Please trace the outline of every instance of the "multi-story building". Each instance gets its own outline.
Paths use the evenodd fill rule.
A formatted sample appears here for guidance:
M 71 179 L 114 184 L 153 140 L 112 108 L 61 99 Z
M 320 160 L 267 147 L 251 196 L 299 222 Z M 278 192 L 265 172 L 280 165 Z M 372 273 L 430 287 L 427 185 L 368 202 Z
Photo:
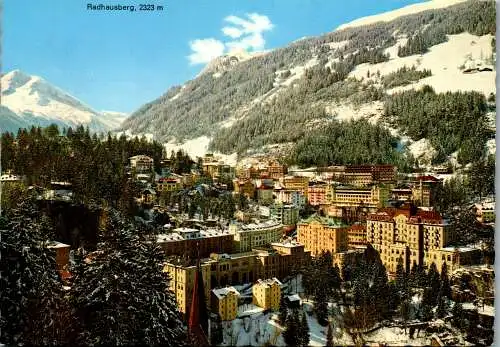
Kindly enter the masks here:
M 308 177 L 300 176 L 285 176 L 281 181 L 282 186 L 286 190 L 291 190 L 301 192 L 303 196 L 307 197 L 309 183 L 309 179 Z
M 255 192 L 256 188 L 254 184 L 251 180 L 245 180 L 243 181 L 236 179 L 234 181 L 233 179 L 234 192 L 238 194 L 241 194 L 245 196 L 250 199 L 254 199 L 255 197 Z
M 481 203 L 478 203 L 474 205 L 473 210 L 475 212 L 477 220 L 481 223 L 491 223 L 495 222 L 495 202 L 485 202 Z
M 332 185 L 328 185 L 326 189 L 326 203 L 340 207 L 355 207 L 378 208 L 387 206 L 389 195 L 389 189 L 385 187 L 380 187 L 374 186 L 370 188 L 361 188 L 345 187 Z
M 153 169 L 154 164 L 154 160 L 150 157 L 145 155 L 135 155 L 137 156 L 130 157 L 129 160 L 131 169 L 138 173 L 151 172 Z
M 279 241 L 283 235 L 283 224 L 273 220 L 269 220 L 264 222 L 247 224 L 238 223 L 234 223 L 229 226 L 229 233 L 234 235 L 234 249 L 238 252 L 244 252 L 249 251 L 253 248 L 259 246 L 270 244 L 273 242 Z
M 252 301 L 254 305 L 267 309 L 278 310 L 280 302 L 281 296 L 281 288 L 282 284 L 276 277 L 271 279 L 263 280 L 259 279 L 252 288 L 252 295 L 253 299 Z
M 299 218 L 299 208 L 291 204 L 287 204 L 279 203 L 271 206 L 270 209 L 270 216 L 275 219 L 282 224 L 286 226 L 289 225 L 294 225 L 298 222 Z
M 364 186 L 369 185 L 375 183 L 390 183 L 396 181 L 396 167 L 392 165 L 353 165 L 349 166 L 346 166 L 344 173 L 344 179 L 346 183 L 351 184 L 357 186 Z
M 164 192 L 172 192 L 181 190 L 183 187 L 182 181 L 181 177 L 180 177 L 168 176 L 170 177 L 165 177 L 159 178 L 156 182 L 156 188 L 157 192 L 161 193 Z
M 309 218 L 298 223 L 297 226 L 297 242 L 304 244 L 305 248 L 311 251 L 311 256 L 319 256 L 324 251 L 328 251 L 332 254 L 347 250 L 348 240 L 348 227 L 332 219 L 325 217 L 321 217 L 317 215 L 314 215 Z
M 253 282 L 260 278 L 269 278 L 274 277 L 283 279 L 310 262 L 310 252 L 305 250 L 303 245 L 295 242 L 285 242 L 283 243 L 274 243 L 269 247 L 256 248 L 250 252 L 231 254 L 211 254 L 210 258 L 202 259 L 201 264 L 205 290 L 209 293 L 211 289 L 233 285 Z M 185 313 L 188 301 L 192 292 L 195 267 L 192 259 L 190 263 L 182 263 L 177 259 L 170 259 L 164 266 L 164 271 L 169 273 L 171 278 L 170 287 L 175 293 L 181 312 Z
M 212 312 L 219 314 L 222 321 L 229 321 L 233 320 L 237 317 L 238 309 L 238 298 L 240 295 L 238 291 L 233 287 L 224 287 L 226 288 L 213 289 L 211 292 L 211 304 Z
M 371 244 L 380 253 L 381 259 L 389 272 L 395 272 L 400 257 L 406 270 L 415 262 L 418 265 L 423 265 L 429 263 L 430 257 L 430 251 L 446 247 L 453 239 L 447 221 L 442 218 L 437 212 L 420 210 L 414 206 L 410 205 L 402 208 L 383 208 L 370 215 L 367 220 L 367 242 Z
M 430 250 L 428 253 L 429 257 L 425 259 L 424 265 L 429 266 L 433 261 L 436 265 L 439 272 L 444 264 L 446 264 L 449 275 L 455 270 L 460 267 L 464 265 L 472 265 L 479 264 L 481 259 L 481 250 L 477 248 L 465 247 L 445 247 L 445 248 Z
M 285 175 L 287 173 L 287 169 L 286 165 L 282 165 L 276 161 L 272 161 L 268 163 L 267 168 L 268 176 L 273 179 L 276 180 L 282 179 Z
M 354 224 L 349 227 L 347 231 L 348 235 L 348 248 L 352 249 L 366 246 L 367 240 L 366 228 L 366 224 Z
M 233 250 L 233 235 L 227 230 L 210 229 L 202 230 L 187 228 L 177 228 L 171 233 L 158 235 L 158 242 L 164 251 L 166 255 L 176 255 L 188 257 L 195 259 L 199 256 L 202 257 L 208 257 L 211 253 L 216 252 L 222 253 L 225 252 L 231 253 Z
M 422 185 L 408 187 L 404 188 L 395 188 L 391 190 L 391 199 L 395 200 L 414 203 L 416 206 L 425 207 L 430 207 L 431 203 L 431 190 L 429 186 L 425 186 L 421 184 Z
M 308 190 L 307 198 L 310 205 L 315 206 L 324 205 L 326 202 L 326 193 L 327 185 L 325 184 L 318 184 L 316 185 L 309 185 Z
M 279 203 L 287 204 L 291 204 L 297 207 L 301 208 L 305 206 L 306 204 L 307 199 L 305 195 L 301 192 L 292 190 L 288 190 L 280 188 L 275 188 L 276 200 Z
M 177 304 L 180 312 L 186 315 L 190 310 L 193 292 L 195 275 L 197 268 L 194 262 L 184 262 L 181 260 L 176 260 L 172 259 L 164 264 L 163 272 L 168 273 L 170 278 L 169 285 L 170 289 L 175 293 Z M 206 306 L 210 305 L 210 264 L 202 262 L 200 265 L 205 292 Z
M 257 190 L 257 199 L 259 203 L 260 204 L 264 205 L 268 205 L 273 203 L 273 187 L 268 186 L 264 185 L 261 185 Z

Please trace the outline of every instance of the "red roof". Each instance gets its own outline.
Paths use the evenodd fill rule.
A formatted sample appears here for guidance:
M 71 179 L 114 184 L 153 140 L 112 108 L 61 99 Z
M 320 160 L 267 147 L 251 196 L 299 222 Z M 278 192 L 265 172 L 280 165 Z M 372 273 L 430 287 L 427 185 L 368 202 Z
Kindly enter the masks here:
M 437 182 L 441 181 L 437 178 L 433 176 L 429 175 L 423 175 L 425 176 L 421 176 L 417 177 L 417 180 L 421 181 L 419 180 L 430 182 Z

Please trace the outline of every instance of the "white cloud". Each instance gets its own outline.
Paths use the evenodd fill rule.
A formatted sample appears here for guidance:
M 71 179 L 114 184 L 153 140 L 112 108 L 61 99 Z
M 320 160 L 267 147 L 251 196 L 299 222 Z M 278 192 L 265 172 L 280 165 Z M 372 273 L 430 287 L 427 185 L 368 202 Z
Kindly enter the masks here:
M 214 58 L 224 54 L 224 52 L 240 49 L 252 51 L 259 51 L 264 50 L 265 44 L 263 33 L 270 30 L 274 27 L 270 20 L 267 16 L 254 13 L 249 13 L 243 18 L 237 16 L 231 15 L 223 19 L 229 24 L 221 29 L 223 34 L 230 39 L 225 42 L 213 38 L 199 39 L 190 42 L 190 47 L 193 52 L 188 57 L 191 64 L 201 64 L 206 63 Z
M 230 49 L 236 49 L 238 48 L 248 50 L 264 50 L 265 42 L 263 35 L 264 32 L 272 29 L 273 25 L 267 16 L 255 13 L 251 13 L 246 15 L 247 19 L 242 18 L 232 15 L 225 18 L 225 21 L 233 25 L 231 26 L 227 26 L 221 29 L 225 35 L 238 40 L 234 40 L 226 43 L 226 46 Z
M 188 56 L 188 58 L 191 64 L 201 64 L 206 63 L 219 56 L 224 53 L 224 43 L 218 40 L 211 38 L 206 39 L 198 39 L 190 42 L 190 47 L 193 53 Z

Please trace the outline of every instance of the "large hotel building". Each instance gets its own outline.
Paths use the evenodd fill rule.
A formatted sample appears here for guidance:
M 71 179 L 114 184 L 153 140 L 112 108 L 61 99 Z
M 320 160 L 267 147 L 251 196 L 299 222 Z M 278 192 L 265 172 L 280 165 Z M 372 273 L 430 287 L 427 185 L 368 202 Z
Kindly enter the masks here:
M 297 241 L 305 246 L 306 249 L 311 251 L 311 255 L 315 257 L 320 255 L 322 251 L 329 251 L 332 255 L 338 252 L 347 250 L 348 240 L 348 227 L 339 223 L 332 219 L 315 215 L 314 215 L 309 218 L 297 224 Z
M 297 269 L 308 263 L 310 259 L 310 252 L 305 250 L 303 245 L 293 242 L 281 242 L 273 243 L 267 247 L 258 247 L 249 252 L 230 254 L 213 254 L 208 258 L 203 259 L 201 263 L 202 275 L 208 304 L 211 289 L 234 285 L 254 282 L 260 279 L 276 278 L 283 279 Z M 164 271 L 170 275 L 170 288 L 175 294 L 181 313 L 189 312 L 189 306 L 194 283 L 194 275 L 196 271 L 195 261 L 172 257 L 164 264 Z
M 396 267 L 400 258 L 403 262 L 405 269 L 409 269 L 414 262 L 418 265 L 429 266 L 433 261 L 433 252 L 445 248 L 453 239 L 448 223 L 443 219 L 439 213 L 431 211 L 424 211 L 413 206 L 406 206 L 403 208 L 383 208 L 370 215 L 367 220 L 367 242 L 371 244 L 380 253 L 381 259 L 386 267 L 388 272 L 393 273 L 396 271 Z

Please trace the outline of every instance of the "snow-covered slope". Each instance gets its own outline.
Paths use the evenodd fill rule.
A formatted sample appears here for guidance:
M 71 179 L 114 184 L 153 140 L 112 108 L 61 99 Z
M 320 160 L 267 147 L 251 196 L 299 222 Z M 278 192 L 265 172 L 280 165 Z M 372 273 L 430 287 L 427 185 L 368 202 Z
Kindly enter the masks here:
M 433 0 L 411 5 L 391 11 L 375 15 L 359 18 L 348 23 L 343 24 L 338 27 L 337 30 L 372 24 L 379 22 L 388 22 L 402 16 L 418 13 L 424 11 L 433 9 L 437 9 L 446 7 L 466 1 L 467 0 Z
M 101 113 L 94 110 L 89 106 L 62 90 L 52 85 L 40 77 L 29 75 L 19 70 L 14 70 L 2 76 L 1 81 L 1 97 L 2 109 L 0 109 L 0 125 L 4 130 L 16 131 L 19 126 L 27 127 L 33 125 L 45 126 L 52 123 L 62 126 L 76 126 L 81 124 L 88 126 L 90 130 L 98 132 L 111 130 L 117 127 L 125 118 L 124 114 L 105 112 Z

